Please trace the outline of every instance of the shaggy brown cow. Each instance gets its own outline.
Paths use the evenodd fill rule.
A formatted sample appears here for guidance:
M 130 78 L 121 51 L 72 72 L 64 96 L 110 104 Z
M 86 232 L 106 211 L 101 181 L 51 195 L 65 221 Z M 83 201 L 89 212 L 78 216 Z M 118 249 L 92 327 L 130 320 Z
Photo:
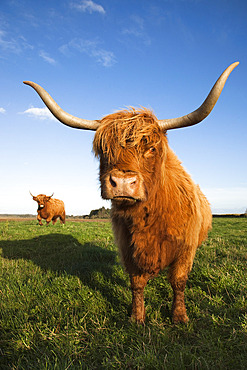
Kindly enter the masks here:
M 32 82 L 25 82 L 36 90 L 52 113 L 63 123 L 72 127 L 77 128 L 96 130 L 93 146 L 96 156 L 100 158 L 100 172 L 101 192 L 103 199 L 112 199 L 112 220 L 114 233 L 124 265 L 130 276 L 132 293 L 132 318 L 138 322 L 143 323 L 145 318 L 144 297 L 144 289 L 149 279 L 157 275 L 162 268 L 169 267 L 168 277 L 174 292 L 173 307 L 173 322 L 188 322 L 184 300 L 184 292 L 188 275 L 192 266 L 197 247 L 206 239 L 208 231 L 211 227 L 211 213 L 209 204 L 205 197 L 182 167 L 180 162 L 168 144 L 166 134 L 167 130 L 196 124 L 205 118 L 212 110 L 220 94 L 229 75 L 238 64 L 237 62 L 227 68 L 219 78 L 202 105 L 195 111 L 183 117 L 165 120 L 158 120 L 153 113 L 146 109 L 137 110 L 132 109 L 109 115 L 100 120 L 92 121 L 77 118 L 63 111 L 43 88 Z
M 33 198 L 38 204 L 38 208 L 37 213 L 38 211 L 37 219 L 39 223 L 39 225 L 43 225 L 42 223 L 42 219 L 46 220 L 47 225 L 49 224 L 52 219 L 53 222 L 53 226 L 56 222 L 58 217 L 59 219 L 60 217 L 60 222 L 64 224 L 65 224 L 65 210 L 64 203 L 62 200 L 56 199 L 52 199 L 53 193 L 51 196 L 47 196 L 43 194 L 40 194 L 36 196 L 33 196 L 30 191 L 30 193 Z

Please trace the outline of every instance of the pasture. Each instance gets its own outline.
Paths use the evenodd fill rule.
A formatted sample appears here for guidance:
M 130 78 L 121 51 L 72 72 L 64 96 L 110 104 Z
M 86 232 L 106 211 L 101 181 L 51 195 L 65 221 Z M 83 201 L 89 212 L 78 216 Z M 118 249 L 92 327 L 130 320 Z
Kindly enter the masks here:
M 128 277 L 124 272 L 119 260 L 112 234 L 110 222 L 89 221 L 79 222 L 67 221 L 64 227 L 59 224 L 40 227 L 34 220 L 0 222 L 0 369 L 222 369 L 247 369 L 247 305 L 246 301 L 247 283 L 247 218 L 215 218 L 209 238 L 197 252 L 185 292 L 187 311 L 191 321 L 187 324 L 173 325 L 170 316 L 172 300 L 172 290 L 166 279 L 165 271 L 156 278 L 149 282 L 145 290 L 146 322 L 144 326 L 139 326 L 129 320 L 131 306 L 131 294 Z

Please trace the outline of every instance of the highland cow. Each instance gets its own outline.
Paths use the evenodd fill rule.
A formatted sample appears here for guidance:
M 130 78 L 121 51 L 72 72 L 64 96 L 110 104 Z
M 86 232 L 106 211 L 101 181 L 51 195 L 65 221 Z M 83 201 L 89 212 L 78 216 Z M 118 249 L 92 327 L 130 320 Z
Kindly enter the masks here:
M 183 168 L 179 160 L 169 146 L 166 134 L 167 130 L 194 125 L 206 118 L 213 108 L 219 97 L 226 81 L 231 72 L 239 64 L 236 62 L 229 66 L 219 78 L 203 103 L 198 109 L 187 115 L 175 119 L 158 120 L 150 110 L 144 109 L 130 109 L 109 115 L 100 120 L 91 121 L 72 116 L 61 109 L 44 89 L 35 83 L 31 82 L 24 82 L 34 88 L 57 119 L 67 125 L 75 128 L 96 130 L 92 149 L 100 160 L 100 172 L 101 194 L 104 199 L 110 199 L 112 203 L 112 211 L 111 216 L 115 237 L 124 266 L 130 277 L 132 293 L 132 318 L 141 324 L 145 321 L 144 289 L 149 279 L 154 278 L 164 267 L 169 267 L 168 276 L 174 293 L 172 313 L 174 323 L 188 321 L 184 299 L 184 293 L 188 275 L 191 270 L 196 250 L 206 238 L 211 226 L 212 215 L 208 201 Z
M 39 223 L 40 226 L 42 226 L 42 219 L 45 219 L 47 224 L 48 225 L 52 219 L 53 224 L 53 226 L 56 222 L 58 218 L 60 218 L 60 222 L 64 224 L 65 224 L 65 210 L 64 203 L 62 200 L 56 199 L 52 199 L 53 193 L 51 196 L 47 196 L 43 194 L 40 194 L 36 196 L 33 196 L 30 191 L 30 193 L 34 200 L 38 203 L 38 207 L 37 212 L 38 212 L 37 219 Z

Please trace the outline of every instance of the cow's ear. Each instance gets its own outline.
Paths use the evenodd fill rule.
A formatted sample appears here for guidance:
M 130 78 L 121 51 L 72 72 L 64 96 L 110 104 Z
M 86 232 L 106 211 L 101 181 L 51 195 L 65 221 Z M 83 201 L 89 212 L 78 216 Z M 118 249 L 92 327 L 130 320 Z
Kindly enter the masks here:
M 33 196 L 33 200 L 36 201 L 37 201 L 37 197 L 35 196 Z
M 51 196 L 46 196 L 45 200 L 46 198 L 46 201 L 49 201 L 51 198 Z

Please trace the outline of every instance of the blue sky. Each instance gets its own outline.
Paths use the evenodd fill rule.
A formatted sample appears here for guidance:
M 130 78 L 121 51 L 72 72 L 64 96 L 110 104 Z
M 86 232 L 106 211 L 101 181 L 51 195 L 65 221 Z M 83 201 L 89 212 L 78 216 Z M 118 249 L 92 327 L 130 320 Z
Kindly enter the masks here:
M 144 106 L 152 109 L 159 119 L 178 117 L 194 110 L 201 104 L 216 80 L 226 67 L 233 62 L 240 61 L 239 66 L 232 72 L 216 105 L 209 117 L 197 126 L 168 132 L 169 143 L 197 184 L 198 183 L 210 202 L 213 212 L 243 212 L 247 207 L 247 130 L 246 113 L 247 91 L 247 4 L 246 0 L 72 0 L 0 0 L 0 157 L 0 213 L 35 213 L 37 208 L 29 193 L 29 189 L 34 194 L 45 193 L 64 200 L 68 214 L 87 214 L 90 210 L 103 206 L 110 207 L 110 203 L 100 199 L 98 175 L 98 163 L 92 152 L 93 132 L 71 129 L 62 125 L 50 116 L 36 92 L 21 81 L 30 80 L 42 85 L 65 110 L 74 115 L 88 119 L 97 119 L 127 106 Z

